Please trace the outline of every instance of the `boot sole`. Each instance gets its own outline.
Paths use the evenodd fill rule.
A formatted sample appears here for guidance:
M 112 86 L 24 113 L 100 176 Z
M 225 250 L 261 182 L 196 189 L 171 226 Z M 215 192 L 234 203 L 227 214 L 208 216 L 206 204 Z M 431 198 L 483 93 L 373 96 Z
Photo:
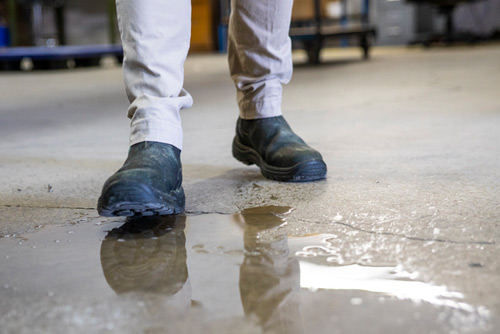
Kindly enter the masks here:
M 99 198 L 97 210 L 99 215 L 109 217 L 123 216 L 127 217 L 134 216 L 144 216 L 167 215 L 179 214 L 184 212 L 185 202 L 185 195 L 182 187 L 168 193 L 162 193 L 143 184 L 130 182 L 121 182 L 118 184 L 112 184 L 103 190 L 103 195 Z
M 326 178 L 327 168 L 323 160 L 312 160 L 300 162 L 293 166 L 287 167 L 279 167 L 268 165 L 257 152 L 252 148 L 242 144 L 236 136 L 233 141 L 232 150 L 233 157 L 239 161 L 247 165 L 256 164 L 260 169 L 262 174 L 267 178 L 278 181 L 287 182 L 307 182 L 320 180 Z

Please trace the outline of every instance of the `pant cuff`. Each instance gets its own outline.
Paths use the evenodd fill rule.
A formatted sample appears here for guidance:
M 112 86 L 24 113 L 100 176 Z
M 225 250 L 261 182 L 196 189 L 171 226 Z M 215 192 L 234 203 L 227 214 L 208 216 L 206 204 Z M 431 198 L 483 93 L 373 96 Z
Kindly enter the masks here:
M 143 120 L 143 121 L 131 123 L 130 140 L 130 146 L 143 141 L 152 141 L 164 143 L 172 145 L 181 150 L 182 150 L 183 135 L 182 128 L 177 127 L 169 124 L 156 121 Z
M 282 111 L 281 106 L 282 101 L 280 97 L 279 99 L 269 99 L 257 101 L 239 101 L 240 118 L 245 119 L 254 119 L 274 117 L 282 115 Z

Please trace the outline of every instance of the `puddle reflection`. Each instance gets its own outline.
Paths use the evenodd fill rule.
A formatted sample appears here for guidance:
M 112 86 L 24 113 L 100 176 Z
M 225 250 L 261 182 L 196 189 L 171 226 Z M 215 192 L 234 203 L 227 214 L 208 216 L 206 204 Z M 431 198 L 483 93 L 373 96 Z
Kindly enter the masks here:
M 298 260 L 290 255 L 287 235 L 280 231 L 279 227 L 284 223 L 284 219 L 278 216 L 290 212 L 291 208 L 285 207 L 266 207 L 267 213 L 262 214 L 262 208 L 257 208 L 244 210 L 240 215 L 235 216 L 237 221 L 241 218 L 244 223 L 244 239 L 245 257 L 240 269 L 240 277 L 239 284 L 242 303 L 246 315 L 256 315 L 263 330 L 279 333 L 303 333 L 299 312 L 300 294 L 300 269 Z M 271 231 L 275 233 L 266 234 L 262 232 Z
M 146 294 L 152 294 L 164 299 L 163 302 L 175 307 L 185 309 L 190 306 L 190 286 L 188 277 L 186 243 L 184 231 L 186 216 L 166 216 L 164 217 L 138 218 L 130 218 L 121 226 L 110 231 L 102 242 L 100 255 L 102 268 L 106 281 L 113 290 L 119 294 L 132 292 Z
M 130 293 L 146 294 L 162 304 L 185 310 L 197 303 L 191 302 L 191 288 L 188 271 L 185 232 L 186 216 L 165 216 L 158 217 L 129 218 L 124 225 L 109 231 L 102 243 L 100 255 L 102 267 L 107 283 L 117 294 Z M 298 260 L 290 254 L 287 235 L 279 230 L 285 222 L 283 216 L 292 208 L 271 206 L 244 210 L 241 214 L 234 216 L 234 222 L 242 228 L 245 253 L 240 269 L 239 288 L 241 301 L 245 315 L 249 318 L 254 319 L 265 332 L 280 333 L 304 333 L 299 312 L 300 290 L 300 269 Z

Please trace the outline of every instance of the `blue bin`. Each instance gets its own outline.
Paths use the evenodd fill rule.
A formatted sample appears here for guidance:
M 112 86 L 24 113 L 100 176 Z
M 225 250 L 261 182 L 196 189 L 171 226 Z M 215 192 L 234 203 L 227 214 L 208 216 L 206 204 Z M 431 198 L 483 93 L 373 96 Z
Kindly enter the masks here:
M 0 24 L 0 47 L 9 46 L 10 44 L 10 35 L 9 30 L 7 26 L 3 24 Z

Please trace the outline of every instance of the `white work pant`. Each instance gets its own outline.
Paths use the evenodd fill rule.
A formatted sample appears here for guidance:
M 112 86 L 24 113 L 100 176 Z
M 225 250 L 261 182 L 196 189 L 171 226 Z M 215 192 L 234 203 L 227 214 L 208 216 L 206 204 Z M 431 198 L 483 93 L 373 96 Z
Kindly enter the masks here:
M 189 49 L 191 24 L 191 0 L 117 0 L 118 19 L 124 51 L 124 60 L 123 69 L 127 95 L 131 103 L 128 112 L 131 123 L 130 145 L 145 141 L 154 141 L 168 143 L 182 150 L 182 131 L 179 111 L 192 105 L 192 98 L 187 91 L 183 89 L 183 66 Z M 292 76 L 291 42 L 288 34 L 293 0 L 231 0 L 232 12 L 229 25 L 228 56 L 231 75 L 236 85 L 237 99 L 241 117 L 245 119 L 265 118 L 281 115 L 282 85 L 288 83 Z

